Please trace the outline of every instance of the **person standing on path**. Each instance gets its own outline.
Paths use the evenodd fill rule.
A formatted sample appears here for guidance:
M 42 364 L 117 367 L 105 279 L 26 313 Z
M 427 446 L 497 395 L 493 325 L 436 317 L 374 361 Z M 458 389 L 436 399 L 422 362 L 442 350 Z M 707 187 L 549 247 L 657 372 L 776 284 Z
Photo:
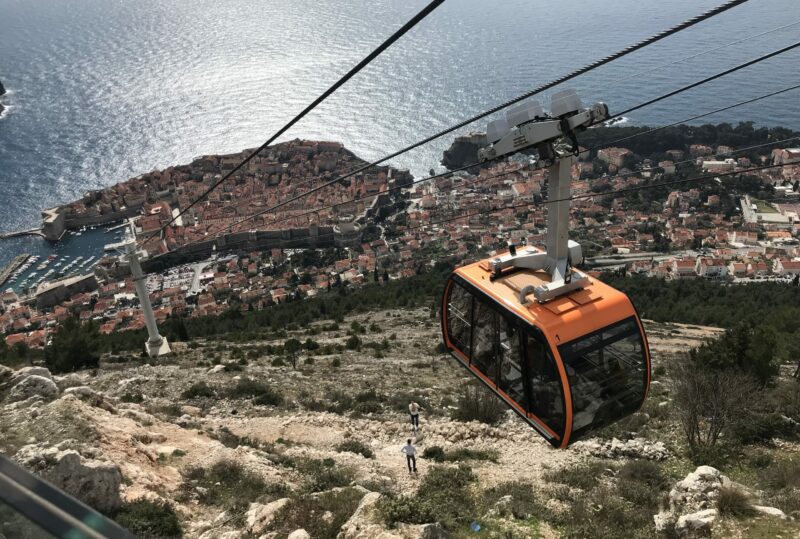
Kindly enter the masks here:
M 416 456 L 416 447 L 412 445 L 412 440 L 408 439 L 406 444 L 401 450 L 406 456 L 409 473 L 417 473 L 415 454 Z
M 418 403 L 412 401 L 409 405 L 409 410 L 411 421 L 412 426 L 412 430 L 415 431 L 419 428 L 419 413 L 421 409 Z

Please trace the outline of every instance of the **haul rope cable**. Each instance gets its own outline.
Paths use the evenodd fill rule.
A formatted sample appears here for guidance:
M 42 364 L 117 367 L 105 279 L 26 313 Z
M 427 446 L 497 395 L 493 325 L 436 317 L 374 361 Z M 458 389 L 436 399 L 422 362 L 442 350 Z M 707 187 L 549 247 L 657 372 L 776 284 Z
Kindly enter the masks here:
M 274 134 L 251 154 L 241 161 L 229 172 L 214 183 L 203 193 L 183 209 L 158 231 L 158 234 L 163 233 L 169 225 L 173 223 L 188 210 L 194 206 L 240 169 L 306 115 L 360 71 L 395 42 L 420 22 L 446 0 L 433 0 L 424 8 L 343 76 Z
M 527 202 L 468 213 L 404 228 L 403 231 L 412 230 L 454 221 L 480 215 L 488 215 L 511 209 L 526 208 L 532 210 L 554 203 L 592 198 L 603 195 L 601 193 L 586 193 L 558 199 L 554 199 L 537 202 Z M 786 163 L 760 166 L 734 171 L 672 181 L 620 189 L 613 192 L 614 195 L 659 188 L 688 183 L 699 183 L 704 181 L 782 167 L 796 164 L 800 164 L 800 160 L 795 160 Z M 783 140 L 742 148 L 722 155 L 729 155 L 772 144 L 798 139 L 799 137 L 791 137 Z M 295 240 L 279 240 L 283 246 L 306 240 L 306 238 L 299 238 Z M 335 237 L 335 233 L 326 233 L 315 237 L 315 239 Z M 510 174 L 521 170 L 502 172 L 499 176 Z
M 610 147 L 620 142 L 649 134 L 673 126 L 751 103 L 800 88 L 800 85 L 795 85 L 697 115 L 675 122 L 593 147 L 587 150 L 591 152 L 604 147 Z M 787 51 L 793 48 L 800 46 L 800 42 L 778 51 L 772 52 L 696 82 L 690 84 L 648 101 L 647 104 L 651 104 L 673 96 L 749 66 Z M 304 214 L 284 218 L 291 219 L 329 209 L 346 204 L 402 189 L 428 181 L 440 178 L 481 165 L 480 161 L 461 167 L 414 181 L 407 185 L 398 186 L 376 195 L 348 200 L 325 207 L 316 208 Z M 215 233 L 220 235 L 243 223 L 271 212 L 275 208 L 272 206 L 246 217 Z M 642 108 L 646 105 L 640 105 L 627 110 Z M 280 221 L 280 219 L 266 224 L 270 225 Z
M 689 56 L 650 68 L 646 70 L 618 79 L 610 83 L 612 88 L 617 87 L 619 83 L 651 72 L 661 70 L 672 65 L 680 64 L 692 59 L 741 43 L 800 24 L 800 20 L 796 22 L 781 26 L 722 45 L 707 49 Z M 358 165 L 353 169 L 338 176 L 338 180 L 344 179 L 363 170 L 362 165 Z M 299 187 L 313 182 L 317 178 L 312 178 L 298 182 L 294 187 Z
M 380 164 L 468 125 L 517 103 L 611 62 L 663 39 L 748 1 L 749 0 L 731 0 L 719 6 L 641 41 L 627 47 L 613 54 L 595 61 L 512 99 L 404 148 L 370 163 L 345 175 L 336 178 L 301 194 L 295 196 L 270 207 L 265 211 L 272 211 L 284 206 L 363 171 Z M 165 231 L 171 222 L 160 229 Z

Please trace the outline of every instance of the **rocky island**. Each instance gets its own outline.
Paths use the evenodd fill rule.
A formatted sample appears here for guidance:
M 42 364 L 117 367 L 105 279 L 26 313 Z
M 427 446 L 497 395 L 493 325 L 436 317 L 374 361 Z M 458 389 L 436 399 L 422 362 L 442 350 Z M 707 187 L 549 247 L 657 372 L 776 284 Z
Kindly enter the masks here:
M 6 91 L 2 83 L 2 81 L 0 81 L 0 96 L 2 96 L 6 94 Z M 0 105 L 0 114 L 1 116 L 4 111 L 4 107 L 1 102 Z

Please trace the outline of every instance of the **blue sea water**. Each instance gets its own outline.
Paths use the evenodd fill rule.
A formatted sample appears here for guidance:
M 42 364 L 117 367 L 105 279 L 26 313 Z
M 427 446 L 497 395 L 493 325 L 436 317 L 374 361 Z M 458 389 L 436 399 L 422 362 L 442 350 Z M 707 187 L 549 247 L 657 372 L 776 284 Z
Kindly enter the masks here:
M 9 108 L 0 120 L 0 232 L 38 226 L 40 210 L 78 198 L 87 190 L 101 188 L 156 168 L 187 162 L 201 154 L 233 152 L 258 145 L 424 5 L 424 0 L 136 0 L 0 0 L 0 79 L 11 92 L 1 100 Z M 340 140 L 364 159 L 377 158 L 716 5 L 724 0 L 614 0 L 450 0 L 283 137 Z M 605 100 L 613 112 L 798 40 L 800 24 L 675 64 L 676 60 L 800 20 L 798 0 L 754 0 L 570 83 L 586 101 Z M 631 123 L 660 125 L 800 82 L 800 51 L 794 51 L 633 114 Z M 797 91 L 711 117 L 712 122 L 748 120 L 761 124 L 800 128 L 800 108 Z M 437 164 L 449 140 L 442 140 L 397 158 L 393 163 L 421 175 Z M 0 265 L 21 251 L 47 253 L 53 248 L 41 239 L 0 241 Z M 75 254 L 94 253 L 106 238 L 96 234 L 75 244 Z

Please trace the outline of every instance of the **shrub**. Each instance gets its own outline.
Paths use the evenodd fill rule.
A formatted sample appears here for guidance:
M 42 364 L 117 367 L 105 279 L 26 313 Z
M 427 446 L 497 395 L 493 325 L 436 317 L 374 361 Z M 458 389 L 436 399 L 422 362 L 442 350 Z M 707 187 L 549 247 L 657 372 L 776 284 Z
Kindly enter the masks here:
M 194 383 L 188 388 L 182 392 L 182 398 L 186 399 L 203 398 L 203 397 L 212 398 L 216 396 L 214 389 L 209 386 L 205 381 L 199 381 Z
M 144 395 L 140 392 L 127 392 L 120 397 L 120 402 L 131 403 L 142 403 L 144 400 Z
M 227 397 L 232 399 L 243 398 L 254 398 L 254 403 L 264 405 L 278 405 L 282 403 L 283 398 L 277 390 L 264 383 L 248 378 L 240 378 L 235 385 L 227 389 Z
M 730 429 L 731 436 L 738 442 L 743 444 L 766 443 L 777 437 L 788 438 L 795 434 L 796 427 L 789 421 L 785 419 L 782 413 L 774 412 L 769 413 L 751 413 L 741 417 L 733 423 Z
M 336 539 L 341 527 L 355 511 L 363 495 L 360 490 L 353 488 L 349 488 L 338 491 L 322 493 L 318 495 L 305 495 L 291 500 L 275 517 L 269 528 L 284 537 L 300 528 L 305 529 L 314 539 Z M 320 518 L 327 513 L 331 513 L 328 518 Z
M 142 538 L 158 538 L 169 539 L 182 537 L 183 531 L 179 520 L 171 505 L 165 502 L 149 500 L 143 498 L 126 503 L 112 515 L 113 519 L 123 527 Z
M 355 336 L 356 335 L 360 334 L 364 334 L 368 331 L 357 321 L 353 321 L 350 326 L 351 328 L 349 332 L 350 333 Z
M 619 469 L 618 476 L 619 479 L 640 482 L 654 489 L 662 489 L 667 485 L 667 481 L 658 465 L 649 460 L 635 460 L 626 463 Z
M 497 462 L 499 455 L 497 451 L 493 450 L 478 450 L 467 448 L 458 448 L 450 451 L 446 451 L 439 446 L 427 447 L 422 453 L 422 457 L 437 462 L 451 461 L 449 462 L 471 460 L 487 460 Z
M 386 500 L 381 504 L 380 509 L 382 517 L 389 526 L 400 523 L 422 524 L 437 521 L 437 507 L 427 500 L 423 500 L 415 496 L 400 496 L 396 498 L 390 498 Z
M 475 508 L 475 501 L 469 487 L 475 477 L 470 467 L 461 465 L 457 467 L 434 466 L 423 479 L 416 496 L 402 496 L 387 500 L 381 504 L 380 510 L 386 524 L 393 525 L 399 522 L 417 524 L 439 521 L 446 528 L 452 530 L 463 524 L 468 523 L 473 516 Z
M 770 490 L 778 490 L 800 486 L 800 460 L 779 460 L 771 466 L 760 471 L 759 476 L 759 483 Z
M 253 399 L 253 403 L 257 405 L 266 406 L 280 406 L 283 402 L 283 396 L 276 390 L 270 388 L 258 395 Z
M 184 491 L 194 490 L 200 493 L 199 498 L 201 503 L 221 507 L 238 515 L 235 524 L 241 524 L 245 513 L 251 502 L 260 501 L 270 501 L 285 495 L 288 491 L 284 484 L 267 484 L 261 476 L 244 468 L 241 464 L 228 460 L 220 460 L 209 469 L 197 468 L 189 468 L 184 475 Z
M 500 421 L 503 415 L 503 406 L 499 400 L 487 390 L 476 383 L 470 383 L 463 386 L 461 394 L 457 402 L 456 408 L 452 413 L 452 418 L 461 421 L 478 421 L 489 424 L 494 424 Z
M 480 495 L 480 502 L 483 508 L 483 514 L 493 507 L 500 498 L 511 495 L 511 505 L 510 510 L 514 517 L 520 519 L 528 519 L 532 517 L 545 518 L 549 512 L 537 499 L 533 485 L 527 483 L 516 481 L 512 481 L 499 484 L 483 491 Z
M 769 497 L 768 501 L 770 505 L 780 508 L 786 513 L 796 519 L 800 518 L 800 487 L 795 487 L 782 490 L 775 494 Z
M 362 442 L 355 440 L 346 440 L 338 445 L 335 449 L 339 452 L 348 452 L 362 455 L 366 458 L 373 458 L 374 454 L 370 447 Z
M 757 390 L 757 386 L 751 378 L 740 373 L 726 370 L 714 370 L 707 368 L 698 368 L 696 362 L 689 360 L 673 362 L 674 400 L 688 445 L 693 450 L 715 446 L 721 434 L 732 426 L 735 418 L 745 415 Z
M 93 323 L 81 324 L 75 317 L 70 317 L 61 324 L 54 333 L 51 341 L 44 351 L 46 365 L 54 373 L 62 373 L 75 371 L 80 369 L 95 368 L 99 367 L 99 334 L 97 326 Z
M 358 402 L 353 408 L 353 412 L 360 414 L 368 414 L 381 413 L 383 409 L 380 403 L 374 401 Z
M 691 360 L 695 368 L 707 368 L 717 371 L 735 371 L 749 374 L 757 380 L 760 386 L 764 386 L 778 375 L 780 366 L 780 361 L 777 355 L 779 336 L 777 331 L 774 327 L 767 325 L 753 325 L 741 324 L 727 330 L 719 339 L 705 343 L 690 353 Z
M 354 472 L 350 468 L 337 464 L 333 459 L 327 458 L 322 460 L 316 459 L 308 459 L 301 461 L 298 466 L 299 471 L 306 477 L 304 488 L 309 492 L 319 492 L 329 490 L 333 488 L 346 486 L 350 484 L 354 477 Z
M 350 350 L 356 350 L 360 349 L 361 345 L 361 339 L 355 335 L 350 336 L 345 343 L 346 348 Z
M 446 452 L 446 460 L 451 461 L 477 460 L 497 462 L 499 457 L 498 451 L 494 450 L 479 450 L 467 448 L 459 448 Z
M 720 514 L 737 517 L 748 517 L 754 515 L 755 511 L 750 503 L 748 496 L 738 489 L 731 487 L 724 487 L 720 489 L 717 504 Z
M 341 359 L 338 357 L 336 357 L 332 360 L 331 365 L 332 367 L 337 368 L 341 366 Z
M 462 464 L 457 467 L 450 467 L 434 466 L 424 478 L 419 488 L 417 496 L 433 505 L 437 510 L 437 519 L 447 528 L 454 529 L 458 523 L 470 518 L 474 511 L 474 500 L 469 490 L 470 485 L 476 478 L 470 467 Z
M 425 448 L 422 454 L 422 458 L 432 460 L 436 462 L 443 462 L 446 457 L 445 451 L 439 446 L 431 446 Z
M 564 522 L 564 530 L 563 537 L 570 538 L 617 539 L 623 537 L 627 539 L 640 539 L 651 538 L 655 536 L 651 513 L 624 500 L 606 488 L 599 488 L 585 494 L 574 501 L 570 506 L 568 514 L 562 517 Z
M 556 470 L 547 472 L 543 475 L 547 481 L 556 482 L 571 486 L 586 491 L 591 489 L 597 485 L 606 468 L 604 464 L 600 462 L 594 461 L 563 468 Z
M 271 365 L 274 367 L 280 367 L 285 366 L 285 363 L 281 357 L 276 357 L 271 361 Z

